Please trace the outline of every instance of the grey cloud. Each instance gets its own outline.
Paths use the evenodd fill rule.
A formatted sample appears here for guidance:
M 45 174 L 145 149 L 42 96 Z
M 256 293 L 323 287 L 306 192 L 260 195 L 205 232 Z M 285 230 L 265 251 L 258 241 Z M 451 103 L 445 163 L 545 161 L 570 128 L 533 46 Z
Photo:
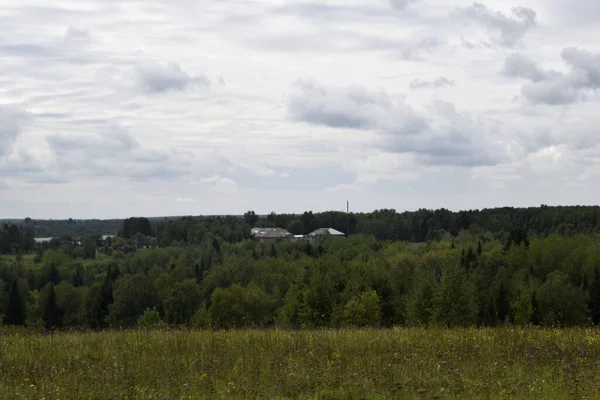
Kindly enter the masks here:
M 92 37 L 90 31 L 85 29 L 79 29 L 74 27 L 70 27 L 65 31 L 64 41 L 68 43 L 78 42 L 79 43 L 86 43 L 90 42 Z
M 458 7 L 453 14 L 453 16 L 480 24 L 490 31 L 493 31 L 496 35 L 493 40 L 502 46 L 513 47 L 518 44 L 523 37 L 529 30 L 537 25 L 537 14 L 533 9 L 522 7 L 515 7 L 511 9 L 511 15 L 506 15 L 501 12 L 492 10 L 482 3 L 475 2 L 470 7 Z
M 521 89 L 522 96 L 533 104 L 559 105 L 570 104 L 585 99 L 586 93 L 600 89 L 600 55 L 575 47 L 567 47 L 562 50 L 561 57 L 570 69 L 567 73 L 541 69 L 534 61 L 522 56 L 511 56 L 506 60 L 504 74 L 528 79 L 532 82 L 523 85 Z
M 444 102 L 436 102 L 426 114 L 412 108 L 401 100 L 391 98 L 384 92 L 372 92 L 358 86 L 348 87 L 326 87 L 314 82 L 302 81 L 296 85 L 293 95 L 289 97 L 287 105 L 291 119 L 317 125 L 338 128 L 349 128 L 375 132 L 377 136 L 376 144 L 383 150 L 394 153 L 414 153 L 421 163 L 427 165 L 444 165 L 467 166 L 496 165 L 506 157 L 501 144 L 496 143 L 493 137 L 494 131 L 483 123 L 468 114 L 457 111 L 452 104 Z
M 48 137 L 47 141 L 54 155 L 58 169 L 64 174 L 103 177 L 120 176 L 135 180 L 166 179 L 184 175 L 186 163 L 181 157 L 174 157 L 172 152 L 144 147 L 127 131 L 119 127 L 110 127 L 97 134 L 82 136 L 56 134 Z
M 118 127 L 111 127 L 99 135 L 95 136 L 70 136 L 57 134 L 47 137 L 47 141 L 53 151 L 61 153 L 66 153 L 79 150 L 84 152 L 91 157 L 104 156 L 108 154 L 113 155 L 124 152 L 129 152 L 133 149 L 139 147 L 139 143 L 126 131 Z
M 562 105 L 569 104 L 578 101 L 581 97 L 580 91 L 569 82 L 570 81 L 564 77 L 549 81 L 544 81 L 537 83 L 532 83 L 524 85 L 521 89 L 521 93 L 531 104 Z
M 21 132 L 22 127 L 24 123 L 28 122 L 31 118 L 30 114 L 20 110 L 0 106 L 0 157 L 8 154 L 12 151 L 14 142 Z
M 184 71 L 178 63 L 172 62 L 164 64 L 153 62 L 140 63 L 136 67 L 136 74 L 139 86 L 146 91 L 153 93 L 161 93 L 169 91 L 181 91 L 193 85 L 208 87 L 210 83 L 208 79 L 204 76 L 193 76 Z
M 418 2 L 420 0 L 389 0 L 389 1 L 391 5 L 394 9 L 403 10 L 407 8 L 410 4 Z
M 9 188 L 8 184 L 2 181 L 0 181 L 0 191 L 4 190 L 8 190 Z
M 583 50 L 576 47 L 567 47 L 562 50 L 561 55 L 562 59 L 572 68 L 571 74 L 579 83 L 583 87 L 594 89 L 600 88 L 600 54 L 594 54 L 586 50 Z
M 366 129 L 378 129 L 383 128 L 406 134 L 412 134 L 417 133 L 426 125 L 425 116 L 418 113 L 403 102 L 395 102 L 384 92 L 374 92 L 359 86 L 345 87 L 325 87 L 314 81 L 301 80 L 295 83 L 294 90 L 287 100 L 287 111 L 293 120 L 300 121 L 315 125 L 321 125 L 339 128 Z
M 548 78 L 548 73 L 540 68 L 535 61 L 522 54 L 512 54 L 506 58 L 503 72 L 505 76 L 524 78 L 528 79 L 534 82 L 539 82 Z
M 0 175 L 5 176 L 10 176 L 21 177 L 26 176 L 30 177 L 35 174 L 38 174 L 42 172 L 42 168 L 37 159 L 24 149 L 18 149 L 7 155 L 0 157 Z
M 453 86 L 455 83 L 442 76 L 441 76 L 431 80 L 427 80 L 415 79 L 410 83 L 410 87 L 414 89 L 422 89 L 429 88 L 434 89 L 447 86 Z

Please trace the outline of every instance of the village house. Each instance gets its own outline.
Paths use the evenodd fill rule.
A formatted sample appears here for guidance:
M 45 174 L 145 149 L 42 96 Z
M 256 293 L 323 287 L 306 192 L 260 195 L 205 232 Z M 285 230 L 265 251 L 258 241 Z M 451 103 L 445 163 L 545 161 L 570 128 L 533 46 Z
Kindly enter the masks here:
M 310 233 L 306 236 L 307 240 L 314 243 L 321 242 L 327 238 L 333 237 L 334 238 L 344 238 L 345 234 L 339 231 L 332 228 L 320 228 Z
M 278 241 L 285 240 L 290 240 L 294 239 L 294 235 L 288 231 L 284 229 L 280 228 L 253 228 L 251 231 L 252 236 L 256 239 L 263 243 L 269 244 L 274 243 Z

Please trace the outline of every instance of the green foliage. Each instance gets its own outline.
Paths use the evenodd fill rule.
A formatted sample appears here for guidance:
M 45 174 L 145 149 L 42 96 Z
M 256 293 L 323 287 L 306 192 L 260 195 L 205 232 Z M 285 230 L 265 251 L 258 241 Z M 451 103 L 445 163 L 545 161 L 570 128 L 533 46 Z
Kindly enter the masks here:
M 40 294 L 41 317 L 45 327 L 50 330 L 56 328 L 61 327 L 63 322 L 64 311 L 58 304 L 54 284 L 50 281 L 44 288 Z
M 195 279 L 187 279 L 183 281 L 175 283 L 167 298 L 164 303 L 166 321 L 171 324 L 184 324 L 188 323 L 202 302 L 201 292 L 201 288 L 197 283 Z
M 125 238 L 130 238 L 134 237 L 138 232 L 146 236 L 152 236 L 152 228 L 150 222 L 148 218 L 138 217 L 134 217 L 126 219 L 122 222 L 122 227 L 119 235 Z
M 538 289 L 536 297 L 538 303 L 542 323 L 546 325 L 555 326 L 575 325 L 584 323 L 589 310 L 587 304 L 589 300 L 589 295 L 580 288 L 574 286 L 569 282 L 566 274 L 560 271 L 554 271 L 548 275 L 546 282 Z
M 128 275 L 120 278 L 116 281 L 113 294 L 114 302 L 109 305 L 109 319 L 113 325 L 126 327 L 135 325 L 139 316 L 143 314 L 144 310 L 148 308 L 156 307 L 159 303 L 158 293 L 154 284 L 146 275 L 140 273 L 133 275 Z
M 440 284 L 437 286 L 433 300 L 433 306 L 432 321 L 437 324 L 448 327 L 459 326 L 472 326 L 476 321 L 478 306 L 473 285 L 469 280 L 465 268 L 458 266 L 448 266 L 442 273 Z
M 523 326 L 530 324 L 532 319 L 533 313 L 533 295 L 532 291 L 528 286 L 524 286 L 521 290 L 516 300 L 512 305 L 513 315 L 513 320 L 516 325 Z
M 147 329 L 159 328 L 165 325 L 160 316 L 160 314 L 154 306 L 153 308 L 146 308 L 143 314 L 138 318 L 137 323 L 138 326 Z
M 211 304 L 208 310 L 210 317 L 210 323 L 212 327 L 227 329 L 248 326 L 260 327 L 269 325 L 273 319 L 273 314 L 276 303 L 274 299 L 266 293 L 257 285 L 252 281 L 248 286 L 244 287 L 238 284 L 234 284 L 229 288 L 216 288 L 211 297 Z
M 381 307 L 381 303 L 377 294 L 374 290 L 369 290 L 364 292 L 359 296 L 348 301 L 344 307 L 343 312 L 343 318 L 345 325 L 356 327 L 375 327 L 379 326 L 382 318 Z
M 11 284 L 9 293 L 8 298 L 8 303 L 6 307 L 5 315 L 4 319 L 4 323 L 8 325 L 24 325 L 27 317 L 26 312 L 25 300 L 20 292 L 18 279 L 13 279 Z
M 0 393 L 7 399 L 178 399 L 417 399 L 421 398 L 478 399 L 593 399 L 598 397 L 598 384 L 600 351 L 596 330 L 582 328 L 556 329 L 485 328 L 481 329 L 409 329 L 319 330 L 295 332 L 280 330 L 251 330 L 224 332 L 144 329 L 93 333 L 57 332 L 52 335 L 28 333 L 4 327 L 1 339 Z

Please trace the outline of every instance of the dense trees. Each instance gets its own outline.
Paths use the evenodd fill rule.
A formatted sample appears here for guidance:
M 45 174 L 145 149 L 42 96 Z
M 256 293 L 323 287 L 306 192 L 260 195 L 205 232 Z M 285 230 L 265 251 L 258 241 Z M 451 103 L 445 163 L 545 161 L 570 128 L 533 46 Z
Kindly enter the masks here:
M 31 251 L 35 248 L 34 231 L 25 226 L 13 224 L 0 224 L 0 254 L 18 254 L 27 253 Z
M 131 238 L 139 233 L 146 236 L 152 236 L 152 228 L 150 222 L 148 218 L 138 217 L 133 217 L 124 220 L 122 224 L 122 228 L 119 235 L 125 238 Z
M 503 209 L 456 213 L 442 210 L 399 214 L 392 210 L 381 210 L 370 214 L 306 213 L 299 215 L 271 215 L 260 218 L 250 212 L 243 217 L 182 218 L 159 221 L 148 231 L 146 222 L 126 222 L 129 237 L 103 241 L 99 236 L 85 235 L 80 242 L 60 241 L 29 255 L 14 250 L 0 258 L 0 315 L 4 324 L 54 328 L 83 327 L 91 328 L 147 326 L 163 323 L 220 329 L 249 326 L 314 327 L 421 325 L 459 326 L 511 324 L 557 326 L 600 324 L 600 244 L 595 222 L 595 208 L 563 208 L 543 207 L 536 209 Z M 301 241 L 265 245 L 249 239 L 251 223 L 283 226 L 302 233 L 324 226 L 342 230 L 349 225 L 353 235 L 343 240 L 327 240 L 317 245 Z

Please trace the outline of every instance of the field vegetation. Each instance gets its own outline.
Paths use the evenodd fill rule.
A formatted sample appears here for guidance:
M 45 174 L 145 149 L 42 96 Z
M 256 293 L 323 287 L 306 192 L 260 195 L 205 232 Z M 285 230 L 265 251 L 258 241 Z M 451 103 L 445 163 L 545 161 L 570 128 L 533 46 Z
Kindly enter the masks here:
M 55 237 L 49 242 L 35 243 L 35 229 L 46 224 L 33 220 L 0 225 L 0 362 L 0 392 L 3 398 L 88 399 L 155 398 L 159 399 L 202 398 L 596 398 L 600 372 L 597 326 L 600 322 L 600 207 L 542 207 L 533 209 L 501 209 L 453 213 L 446 210 L 401 213 L 385 209 L 368 214 L 333 213 L 259 216 L 249 211 L 242 217 L 191 217 L 153 221 L 141 217 L 122 220 L 117 237 L 93 235 Z M 322 226 L 351 231 L 348 238 L 325 237 L 316 241 L 262 243 L 249 236 L 253 226 L 281 226 L 302 234 Z M 104 222 L 52 222 L 52 230 L 96 230 Z
M 0 391 L 5 399 L 225 399 L 250 398 L 279 399 L 374 399 L 449 398 L 506 399 L 510 398 L 555 399 L 600 398 L 600 337 L 594 329 L 572 328 L 566 330 L 523 328 L 452 329 L 430 328 L 378 329 L 305 330 L 299 331 L 277 330 L 196 331 L 192 330 L 141 330 L 43 334 L 5 331 L 0 337 Z

